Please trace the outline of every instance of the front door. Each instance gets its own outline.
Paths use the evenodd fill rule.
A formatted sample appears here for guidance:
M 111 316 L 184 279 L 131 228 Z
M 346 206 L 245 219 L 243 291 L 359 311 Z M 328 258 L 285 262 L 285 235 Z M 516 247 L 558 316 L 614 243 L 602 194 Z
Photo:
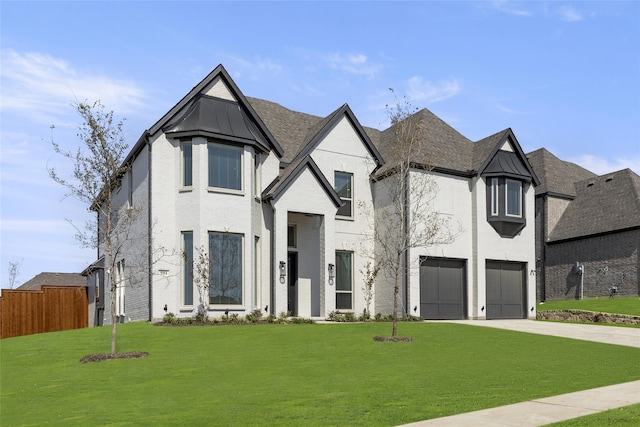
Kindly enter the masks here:
M 297 316 L 297 292 L 298 270 L 298 252 L 288 252 L 287 271 L 288 283 L 287 281 L 288 295 L 288 302 L 287 309 L 292 316 Z

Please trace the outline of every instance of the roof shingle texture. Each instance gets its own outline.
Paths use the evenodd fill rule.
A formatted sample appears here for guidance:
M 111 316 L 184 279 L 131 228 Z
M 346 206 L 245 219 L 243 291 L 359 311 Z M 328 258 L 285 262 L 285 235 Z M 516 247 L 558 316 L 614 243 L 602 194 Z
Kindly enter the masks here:
M 614 173 L 599 176 L 575 183 L 576 197 L 567 208 L 550 235 L 549 241 L 557 241 L 619 231 L 632 228 L 640 227 L 640 177 L 628 168 Z
M 526 155 L 533 169 L 540 181 L 540 185 L 536 187 L 535 194 L 555 193 L 574 197 L 577 193 L 573 183 L 591 178 L 595 178 L 597 175 L 573 163 L 561 160 L 545 149 L 541 148 Z
M 86 286 L 86 278 L 79 273 L 66 273 L 44 272 L 37 275 L 16 289 L 21 290 L 40 290 L 44 286 L 75 286 L 82 287 Z

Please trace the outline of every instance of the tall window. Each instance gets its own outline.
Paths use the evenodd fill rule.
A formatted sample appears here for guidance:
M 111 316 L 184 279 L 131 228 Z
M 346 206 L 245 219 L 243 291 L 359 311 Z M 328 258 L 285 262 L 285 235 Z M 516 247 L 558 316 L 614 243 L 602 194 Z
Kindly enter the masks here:
M 343 206 L 338 209 L 337 216 L 352 217 L 352 201 L 353 203 L 352 195 L 353 175 L 349 173 L 339 172 L 335 172 L 335 189 L 338 194 L 343 202 Z
M 193 148 L 191 142 L 183 142 L 181 147 L 182 155 L 182 187 L 192 187 L 192 175 L 193 173 L 192 168 L 193 160 L 192 152 Z
M 209 143 L 208 146 L 208 187 L 236 190 L 242 190 L 242 148 L 240 147 Z
M 498 178 L 491 178 L 491 215 L 496 217 L 499 213 L 498 207 L 499 205 L 499 182 Z
M 128 201 L 128 205 L 130 208 L 133 207 L 133 165 L 132 163 L 128 174 L 128 187 L 127 191 Z
M 233 304 L 238 305 L 242 304 L 243 292 L 242 240 L 242 235 L 237 234 L 214 232 L 209 232 L 210 281 L 210 304 Z
M 182 233 L 183 247 L 183 289 L 182 296 L 183 294 L 182 305 L 189 306 L 193 305 L 193 232 L 190 231 Z
M 254 154 L 254 196 L 258 199 L 261 195 L 261 174 L 260 155 L 257 151 Z
M 506 216 L 521 217 L 522 215 L 522 183 L 518 181 L 506 179 Z
M 336 253 L 336 309 L 340 309 L 349 310 L 353 309 L 353 267 L 352 252 L 338 251 Z
M 123 258 L 122 260 L 116 263 L 116 267 L 115 271 L 116 277 L 116 316 L 125 316 L 125 290 L 126 286 L 125 275 L 125 262 Z

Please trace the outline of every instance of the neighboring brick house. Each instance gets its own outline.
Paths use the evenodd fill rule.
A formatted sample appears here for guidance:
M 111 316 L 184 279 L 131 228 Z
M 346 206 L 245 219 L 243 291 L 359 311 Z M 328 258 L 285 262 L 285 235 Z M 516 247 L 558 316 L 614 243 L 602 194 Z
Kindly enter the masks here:
M 117 204 L 142 210 L 134 235 L 138 238 L 124 246 L 115 266 L 119 284 L 115 311 L 119 320 L 160 320 L 167 310 L 181 317 L 192 317 L 199 303 L 192 265 L 200 247 L 210 254 L 211 280 L 208 316 L 220 316 L 227 312 L 245 315 L 256 309 L 277 315 L 285 310 L 302 317 L 324 318 L 335 310 L 361 313 L 365 307 L 362 270 L 371 256 L 358 250 L 373 225 L 357 206 L 385 207 L 381 195 L 394 164 L 385 163 L 385 155 L 393 151 L 392 129 L 364 128 L 346 103 L 324 118 L 293 111 L 272 102 L 245 97 L 222 65 L 217 67 L 139 138 L 124 162 L 131 166 L 113 196 Z M 402 311 L 428 318 L 535 318 L 534 241 L 534 188 L 539 182 L 510 128 L 473 143 L 427 110 L 420 110 L 411 117 L 423 127 L 422 157 L 413 160 L 412 177 L 430 174 L 440 187 L 433 205 L 438 214 L 448 217 L 462 228 L 454 243 L 413 249 L 406 256 L 412 267 L 404 275 L 402 285 Z M 390 313 L 393 288 L 381 274 L 376 281 L 373 305 L 375 312 Z M 91 282 L 109 283 L 99 261 L 86 271 Z M 110 304 L 110 292 L 104 292 L 104 307 Z
M 629 169 L 598 176 L 572 163 L 562 161 L 543 148 L 528 154 L 529 160 L 541 182 L 536 189 L 536 246 L 538 291 L 537 295 L 538 301 L 585 297 L 608 296 L 613 288 L 621 295 L 639 295 L 640 276 L 640 177 Z

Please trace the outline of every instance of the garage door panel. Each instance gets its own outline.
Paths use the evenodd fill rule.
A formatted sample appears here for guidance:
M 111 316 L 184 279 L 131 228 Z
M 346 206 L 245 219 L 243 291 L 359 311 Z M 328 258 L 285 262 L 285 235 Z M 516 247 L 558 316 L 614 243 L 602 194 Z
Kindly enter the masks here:
M 521 263 L 507 262 L 496 262 L 488 261 L 486 264 L 486 285 L 487 307 L 487 319 L 512 318 L 525 318 L 524 292 L 525 286 L 525 280 L 524 276 L 525 264 Z
M 465 315 L 465 262 L 458 260 L 434 259 L 427 259 L 422 261 L 420 271 L 420 307 L 422 317 L 428 319 L 463 319 Z

